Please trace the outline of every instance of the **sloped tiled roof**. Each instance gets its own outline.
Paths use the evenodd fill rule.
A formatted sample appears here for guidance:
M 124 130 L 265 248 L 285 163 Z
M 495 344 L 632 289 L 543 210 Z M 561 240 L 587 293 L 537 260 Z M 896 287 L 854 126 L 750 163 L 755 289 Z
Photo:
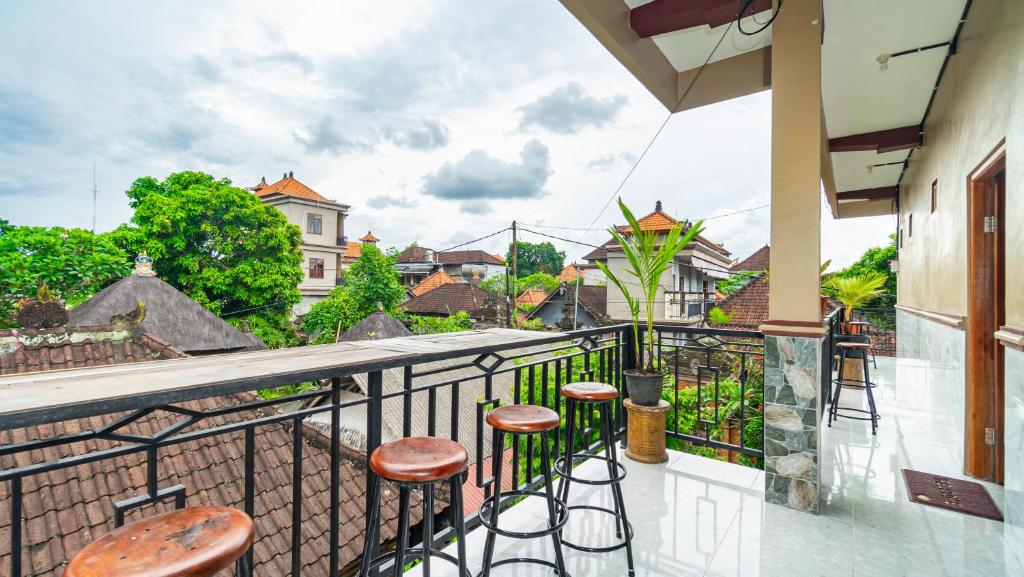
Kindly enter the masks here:
M 636 220 L 642 231 L 661 233 L 667 233 L 680 222 L 663 211 L 659 200 L 656 206 L 656 210 Z M 617 247 L 617 241 L 613 237 L 600 247 L 593 250 L 582 258 L 591 261 L 607 259 L 607 248 L 612 247 Z M 695 237 L 695 242 L 723 256 L 727 256 L 731 254 L 724 246 L 713 242 L 701 235 Z M 620 226 L 615 229 L 623 235 L 631 234 L 632 230 L 631 226 Z M 684 225 L 684 231 L 689 230 L 690 225 L 687 221 Z
M 252 189 L 257 196 L 261 198 L 276 194 L 316 201 L 333 203 L 333 201 L 321 195 L 296 179 L 287 174 L 284 178 L 272 184 L 267 184 L 263 181 Z
M 583 276 L 585 274 L 584 270 L 580 269 L 575 263 L 566 265 L 556 278 L 561 282 L 568 283 L 575 281 L 579 276 Z
M 593 261 L 603 261 L 607 259 L 607 254 L 608 252 L 605 246 L 595 248 L 583 257 L 584 260 Z
M 731 266 L 729 270 L 736 271 L 763 271 L 769 268 L 770 253 L 770 249 L 767 244 L 753 253 L 745 259 Z
M 374 236 L 371 231 L 368 231 L 366 235 L 359 239 L 362 242 L 375 243 L 380 241 L 380 239 Z
M 342 258 L 347 259 L 358 259 L 361 255 L 361 243 L 354 241 L 347 241 L 344 252 L 342 254 Z
M 725 326 L 747 329 L 761 325 L 768 319 L 769 305 L 769 282 L 766 275 L 754 279 L 750 281 L 719 305 L 721 309 L 732 317 L 730 322 Z
M 537 305 L 544 301 L 548 293 L 540 289 L 529 289 L 517 297 L 516 301 L 517 305 Z
M 113 529 L 113 503 L 146 492 L 146 456 L 144 451 L 115 459 L 108 459 L 24 478 L 23 551 L 26 574 L 59 577 L 65 563 L 87 544 Z M 291 429 L 281 422 L 256 428 L 254 519 L 257 525 L 254 546 L 255 574 L 280 575 L 290 574 L 293 445 Z M 183 483 L 187 491 L 187 503 L 243 507 L 245 439 L 241 434 L 223 434 L 160 448 L 161 488 Z M 303 574 L 325 575 L 329 574 L 330 472 L 329 444 L 321 431 L 303 424 L 305 441 L 300 449 L 303 471 L 301 544 Z M 351 564 L 361 556 L 365 520 L 365 471 L 344 458 L 340 463 L 341 567 Z M 0 445 L 102 428 L 120 415 L 108 415 L 0 432 Z M 53 460 L 113 445 L 105 441 L 88 441 L 82 444 L 51 447 L 31 452 L 32 462 Z M 153 435 L 181 419 L 181 415 L 158 411 L 128 426 L 133 434 Z M 259 400 L 248 393 L 181 403 L 182 407 L 196 411 L 209 411 Z M 271 406 L 258 411 L 241 411 L 240 415 L 209 416 L 202 421 L 203 428 L 225 425 L 242 418 L 254 418 L 278 412 Z M 397 499 L 383 498 L 383 540 L 394 540 L 397 521 Z M 10 539 L 0 539 L 0 567 L 10 567 Z M 0 457 L 0 469 L 26 464 L 22 458 L 7 455 Z M 154 514 L 174 506 L 172 502 L 145 508 L 145 514 Z M 9 534 L 10 515 L 0 515 L 0 534 Z M 0 484 L 0 502 L 9 501 L 9 484 Z M 415 524 L 423 506 L 412 505 Z M 128 519 L 140 518 L 136 510 Z
M 598 318 L 607 316 L 607 286 L 579 285 L 579 301 L 580 305 L 585 307 L 590 314 Z
M 71 328 L 61 327 L 49 329 L 12 329 L 0 331 L 0 375 L 109 365 L 188 357 L 166 342 L 150 334 L 128 327 L 116 327 L 109 325 Z
M 660 202 L 659 207 L 654 211 L 638 219 L 637 223 L 640 227 L 641 231 L 662 232 L 667 232 L 677 225 L 678 221 L 660 209 Z M 631 226 L 622 226 L 617 229 L 624 234 L 628 234 L 632 232 Z
M 408 291 L 415 297 L 420 296 L 443 285 L 452 284 L 457 283 L 454 279 L 443 271 L 437 271 L 427 277 L 421 282 Z
M 439 252 L 435 253 L 436 262 L 442 264 L 487 264 L 504 265 L 504 261 L 482 250 L 466 250 L 462 251 L 455 251 Z
M 447 315 L 457 312 L 464 311 L 470 313 L 484 308 L 488 300 L 493 298 L 490 294 L 476 286 L 468 283 L 456 283 L 443 285 L 407 301 L 403 306 L 409 312 L 419 314 L 428 314 Z
M 397 263 L 423 263 L 432 262 L 431 256 L 434 251 L 425 247 L 415 246 L 411 246 L 400 252 L 397 258 Z

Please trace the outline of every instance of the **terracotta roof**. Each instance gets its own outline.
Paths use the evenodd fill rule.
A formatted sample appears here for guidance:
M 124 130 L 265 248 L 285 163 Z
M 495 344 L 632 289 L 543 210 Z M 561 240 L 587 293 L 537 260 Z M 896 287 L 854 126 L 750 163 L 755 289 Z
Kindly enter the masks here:
M 139 453 L 29 476 L 24 479 L 23 549 L 26 574 L 60 576 L 64 564 L 87 544 L 113 529 L 114 502 L 146 492 L 146 452 Z M 255 506 L 256 538 L 254 545 L 255 574 L 290 575 L 293 443 L 291 429 L 281 422 L 256 428 L 255 476 L 256 482 Z M 240 434 L 225 434 L 160 448 L 161 488 L 181 483 L 187 488 L 187 503 L 243 507 L 245 438 Z M 329 571 L 330 461 L 323 434 L 310 425 L 303 425 L 306 440 L 301 449 L 303 471 L 301 543 L 303 574 L 327 575 Z M 354 562 L 362 553 L 366 497 L 364 469 L 343 458 L 340 465 L 341 548 L 339 557 L 342 568 Z M 122 414 L 76 420 L 28 428 L 0 431 L 0 445 L 100 429 Z M 160 410 L 131 424 L 131 433 L 151 436 L 180 420 L 181 416 Z M 258 400 L 252 393 L 180 403 L 183 408 L 198 411 L 211 411 Z M 63 458 L 84 450 L 82 443 L 40 449 L 31 453 L 32 462 Z M 276 414 L 275 407 L 233 415 L 211 416 L 202 420 L 202 428 L 224 425 L 240 419 Z M 384 498 L 382 512 L 385 521 L 381 537 L 392 541 L 397 523 L 397 498 Z M 0 539 L 0 567 L 10 567 L 10 539 Z M 0 469 L 24 465 L 26 456 L 0 456 Z M 115 446 L 117 442 L 88 441 L 83 446 L 90 451 Z M 145 508 L 145 514 L 154 514 L 174 506 L 172 502 Z M 1 515 L 0 534 L 9 534 L 10 515 Z M 0 502 L 9 501 L 9 484 L 0 484 Z M 414 505 L 411 510 L 418 520 L 422 506 Z M 129 520 L 140 518 L 137 510 L 129 515 Z
M 732 316 L 731 321 L 725 326 L 744 328 L 756 327 L 762 324 L 768 319 L 769 293 L 769 282 L 767 276 L 761 276 L 750 281 L 719 305 L 724 312 Z
M 575 281 L 580 276 L 584 275 L 586 272 L 575 264 L 569 264 L 558 274 L 557 279 L 561 282 L 566 283 Z
M 156 360 L 180 358 L 188 356 L 161 339 L 130 326 L 107 325 L 71 328 L 61 327 L 50 329 L 12 329 L 0 331 L 0 375 L 109 365 Z
M 678 221 L 660 209 L 660 201 L 656 210 L 638 219 L 637 223 L 640 227 L 641 231 L 662 232 L 667 232 L 677 225 Z M 617 229 L 624 234 L 628 234 L 632 232 L 631 226 L 622 226 Z
M 267 185 L 264 178 L 261 183 L 250 189 L 259 197 L 264 198 L 271 195 L 277 194 L 310 200 L 333 203 L 333 201 L 321 195 L 296 179 L 289 174 L 280 180 L 272 184 Z
M 347 241 L 344 252 L 342 254 L 342 258 L 347 259 L 358 259 L 361 255 L 361 243 L 354 241 Z
M 431 257 L 434 251 L 425 247 L 415 246 L 411 246 L 400 252 L 397 258 L 397 263 L 426 263 L 433 262 Z
M 516 305 L 535 305 L 539 304 L 545 300 L 548 294 L 546 291 L 539 289 L 529 289 L 516 298 Z
M 505 264 L 507 262 L 506 261 L 505 257 L 499 254 L 494 254 L 493 257 L 498 260 L 501 264 Z
M 440 264 L 488 264 L 503 265 L 506 263 L 497 257 L 482 250 L 465 250 L 463 251 L 457 251 L 439 252 L 435 253 L 436 262 Z
M 371 234 L 373 232 L 368 231 L 366 235 L 359 239 L 362 242 L 374 243 L 379 242 L 380 239 Z
M 476 286 L 468 283 L 455 283 L 442 285 L 419 296 L 415 297 L 404 303 L 403 308 L 412 313 L 446 315 L 462 311 L 472 313 L 484 308 L 488 301 L 493 300 L 493 296 Z
M 437 271 L 427 277 L 408 291 L 415 297 L 420 296 L 443 285 L 452 284 L 457 283 L 454 279 L 443 271 Z
M 730 266 L 730 270 L 735 271 L 763 271 L 768 269 L 770 257 L 770 249 L 767 244 L 753 253 L 745 259 Z

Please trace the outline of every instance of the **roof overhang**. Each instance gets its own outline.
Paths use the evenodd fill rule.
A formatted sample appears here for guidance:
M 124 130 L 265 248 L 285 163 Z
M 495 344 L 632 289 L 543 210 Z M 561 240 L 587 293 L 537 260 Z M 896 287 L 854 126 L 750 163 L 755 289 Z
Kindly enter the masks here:
M 822 0 L 823 12 L 822 60 L 823 150 L 821 165 L 823 186 L 830 211 L 836 219 L 891 214 L 897 210 L 897 195 L 877 193 L 869 195 L 863 191 L 897 189 L 913 151 L 927 139 L 922 127 L 947 58 L 955 52 L 956 39 L 969 5 L 968 0 Z M 561 0 L 564 6 L 670 111 L 679 112 L 771 88 L 771 28 L 750 38 L 728 27 L 735 17 L 740 0 Z M 757 15 L 743 19 L 744 28 L 755 29 L 770 16 L 771 1 L 758 0 L 753 4 Z M 720 38 L 722 42 L 697 79 L 700 68 Z

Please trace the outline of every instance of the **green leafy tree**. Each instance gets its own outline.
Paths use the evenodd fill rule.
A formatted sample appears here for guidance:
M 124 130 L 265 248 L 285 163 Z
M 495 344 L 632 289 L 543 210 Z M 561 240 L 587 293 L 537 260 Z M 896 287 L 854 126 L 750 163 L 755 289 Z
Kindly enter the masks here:
M 889 235 L 890 242 L 886 246 L 869 248 L 859 259 L 848 267 L 836 272 L 834 276 L 844 278 L 877 274 L 883 275 L 885 279 L 881 289 L 883 294 L 895 295 L 897 288 L 897 275 L 892 271 L 889 262 L 897 259 L 897 242 L 895 234 Z
M 234 186 L 226 179 L 216 179 L 206 173 L 187 171 L 172 174 L 162 181 L 149 177 L 138 178 L 126 193 L 135 212 L 131 220 L 132 226 L 124 225 L 112 233 L 112 237 L 130 253 L 145 250 L 155 259 L 154 268 L 159 276 L 216 314 L 228 314 L 245 311 L 273 322 L 279 322 L 301 298 L 297 287 L 304 277 L 302 268 L 301 233 L 277 208 L 265 204 L 250 192 Z
M 550 292 L 559 286 L 560 282 L 552 275 L 545 273 L 534 273 L 524 277 L 521 277 L 516 280 L 514 292 L 517 297 L 527 290 L 532 289 L 538 289 Z M 479 287 L 492 294 L 499 296 L 504 296 L 508 293 L 506 288 L 507 278 L 505 274 L 497 274 L 488 277 L 479 283 Z
M 314 343 L 334 342 L 339 334 L 350 328 L 377 310 L 378 302 L 384 311 L 397 316 L 406 290 L 400 283 L 394 255 L 385 255 L 377 247 L 367 244 L 362 247 L 361 256 L 345 273 L 347 286 L 336 287 L 326 298 L 314 304 L 303 320 L 302 329 L 314 337 Z
M 729 324 L 732 320 L 732 315 L 726 312 L 718 306 L 714 306 L 708 313 L 708 320 L 714 324 Z
M 8 319 L 13 312 L 15 304 L 21 299 L 35 296 L 43 283 L 59 298 L 72 306 L 79 304 L 103 288 L 128 274 L 131 267 L 128 256 L 110 237 L 81 229 L 75 229 L 13 226 L 3 221 L 0 226 L 0 319 Z
M 467 312 L 460 311 L 446 317 L 438 317 L 414 315 L 409 315 L 408 322 L 411 331 L 416 334 L 428 334 L 457 332 L 469 330 L 473 327 L 473 321 Z
M 563 251 L 558 251 L 551 242 L 533 243 L 521 241 L 517 241 L 517 268 L 516 272 L 518 277 L 525 277 L 537 272 L 552 274 L 557 274 L 563 269 L 566 256 Z M 512 245 L 510 244 L 506 258 L 507 262 L 512 263 Z

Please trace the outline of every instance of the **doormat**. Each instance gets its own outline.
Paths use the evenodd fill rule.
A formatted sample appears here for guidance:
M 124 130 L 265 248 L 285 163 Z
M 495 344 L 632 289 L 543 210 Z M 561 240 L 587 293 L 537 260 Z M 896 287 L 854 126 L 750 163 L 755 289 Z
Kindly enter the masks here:
M 902 471 L 908 494 L 908 498 L 913 502 L 1003 522 L 1003 515 L 984 486 L 976 482 L 936 475 L 908 469 Z

